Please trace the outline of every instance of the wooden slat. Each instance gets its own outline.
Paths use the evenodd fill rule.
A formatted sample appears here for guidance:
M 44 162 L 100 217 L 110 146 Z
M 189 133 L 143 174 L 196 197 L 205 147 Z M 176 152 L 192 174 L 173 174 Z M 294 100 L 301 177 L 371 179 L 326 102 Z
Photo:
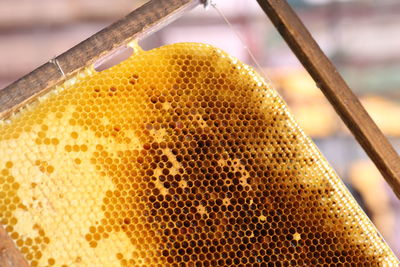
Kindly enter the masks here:
M 285 0 L 257 0 L 260 5 L 295 54 L 313 78 L 317 85 L 322 91 L 360 144 L 380 171 L 383 176 L 392 188 L 396 195 L 400 200 L 400 158 L 392 146 L 387 139 L 379 129 L 363 107 L 358 99 L 354 94 L 330 61 L 325 55 L 301 21 Z
M 200 4 L 201 0 L 171 0 L 167 1 L 151 0 L 122 19 L 99 32 L 62 54 L 56 58 L 64 73 L 69 77 L 75 74 L 80 70 L 92 64 L 98 59 L 113 50 L 127 43 L 132 40 L 139 38 L 174 20 L 178 14 L 182 13 Z M 64 78 L 55 64 L 48 62 L 33 71 L 2 90 L 0 90 L 0 118 L 7 118 L 14 111 L 37 96 L 46 92 L 57 83 L 61 82 Z
M 18 251 L 13 242 L 7 234 L 4 228 L 0 225 L 0 267 L 29 267 L 28 263 L 25 260 L 20 252 Z

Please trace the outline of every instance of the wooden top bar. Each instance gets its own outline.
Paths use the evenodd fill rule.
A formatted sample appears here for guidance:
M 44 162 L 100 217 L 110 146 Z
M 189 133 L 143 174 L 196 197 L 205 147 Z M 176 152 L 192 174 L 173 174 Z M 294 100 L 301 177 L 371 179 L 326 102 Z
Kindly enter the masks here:
M 171 22 L 185 12 L 195 7 L 204 1 L 200 0 L 171 0 L 165 1 L 155 0 L 151 0 L 122 19 L 104 29 L 55 58 L 52 62 L 48 62 L 8 86 L 0 91 L 0 118 L 6 118 L 13 112 L 37 96 L 45 93 L 52 87 L 86 67 L 91 65 L 98 59 L 117 48 L 122 46 L 135 39 L 139 39 L 153 32 Z M 55 62 L 60 66 L 66 76 L 64 77 Z

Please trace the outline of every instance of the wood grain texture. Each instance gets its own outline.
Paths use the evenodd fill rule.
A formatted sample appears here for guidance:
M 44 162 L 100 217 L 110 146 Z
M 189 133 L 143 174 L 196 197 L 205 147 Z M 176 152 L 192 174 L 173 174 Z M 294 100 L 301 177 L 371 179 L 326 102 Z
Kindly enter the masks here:
M 29 267 L 28 263 L 25 260 L 20 252 L 18 251 L 13 242 L 6 232 L 4 228 L 0 225 L 0 267 Z
M 53 63 L 49 62 L 41 66 L 0 91 L 0 118 L 7 118 L 10 114 L 36 97 L 45 93 L 55 85 L 72 76 L 84 68 L 91 65 L 99 58 L 132 40 L 140 38 L 150 33 L 172 21 L 178 17 L 178 15 L 200 4 L 202 0 L 171 0 L 165 1 L 151 0 L 122 19 L 104 29 L 55 58 L 66 76 L 64 78 L 57 66 Z
M 354 94 L 330 61 L 325 55 L 301 21 L 293 10 L 285 0 L 257 0 L 259 4 L 270 19 L 295 54 L 313 78 L 316 83 L 360 144 L 375 164 L 392 189 L 400 200 L 400 158 L 392 146 L 368 114 L 358 99 Z

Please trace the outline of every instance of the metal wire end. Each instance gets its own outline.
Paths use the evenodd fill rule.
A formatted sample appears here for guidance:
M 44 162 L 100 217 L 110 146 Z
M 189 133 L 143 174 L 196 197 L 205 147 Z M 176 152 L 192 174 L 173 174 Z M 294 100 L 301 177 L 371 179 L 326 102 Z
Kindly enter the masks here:
M 207 10 L 208 10 L 209 7 L 215 3 L 212 3 L 212 0 L 201 0 L 202 3 L 206 11 Z

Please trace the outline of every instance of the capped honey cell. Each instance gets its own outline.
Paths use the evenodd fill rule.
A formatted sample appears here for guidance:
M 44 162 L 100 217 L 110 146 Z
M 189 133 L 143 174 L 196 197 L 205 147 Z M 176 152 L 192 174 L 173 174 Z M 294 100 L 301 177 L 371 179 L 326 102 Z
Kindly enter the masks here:
M 252 68 L 214 47 L 205 44 L 181 43 L 146 51 L 138 50 L 128 59 L 109 69 L 99 72 L 88 69 L 47 93 L 0 123 L 0 219 L 8 233 L 31 266 L 397 266 L 397 259 L 313 143 L 298 126 L 280 96 Z

